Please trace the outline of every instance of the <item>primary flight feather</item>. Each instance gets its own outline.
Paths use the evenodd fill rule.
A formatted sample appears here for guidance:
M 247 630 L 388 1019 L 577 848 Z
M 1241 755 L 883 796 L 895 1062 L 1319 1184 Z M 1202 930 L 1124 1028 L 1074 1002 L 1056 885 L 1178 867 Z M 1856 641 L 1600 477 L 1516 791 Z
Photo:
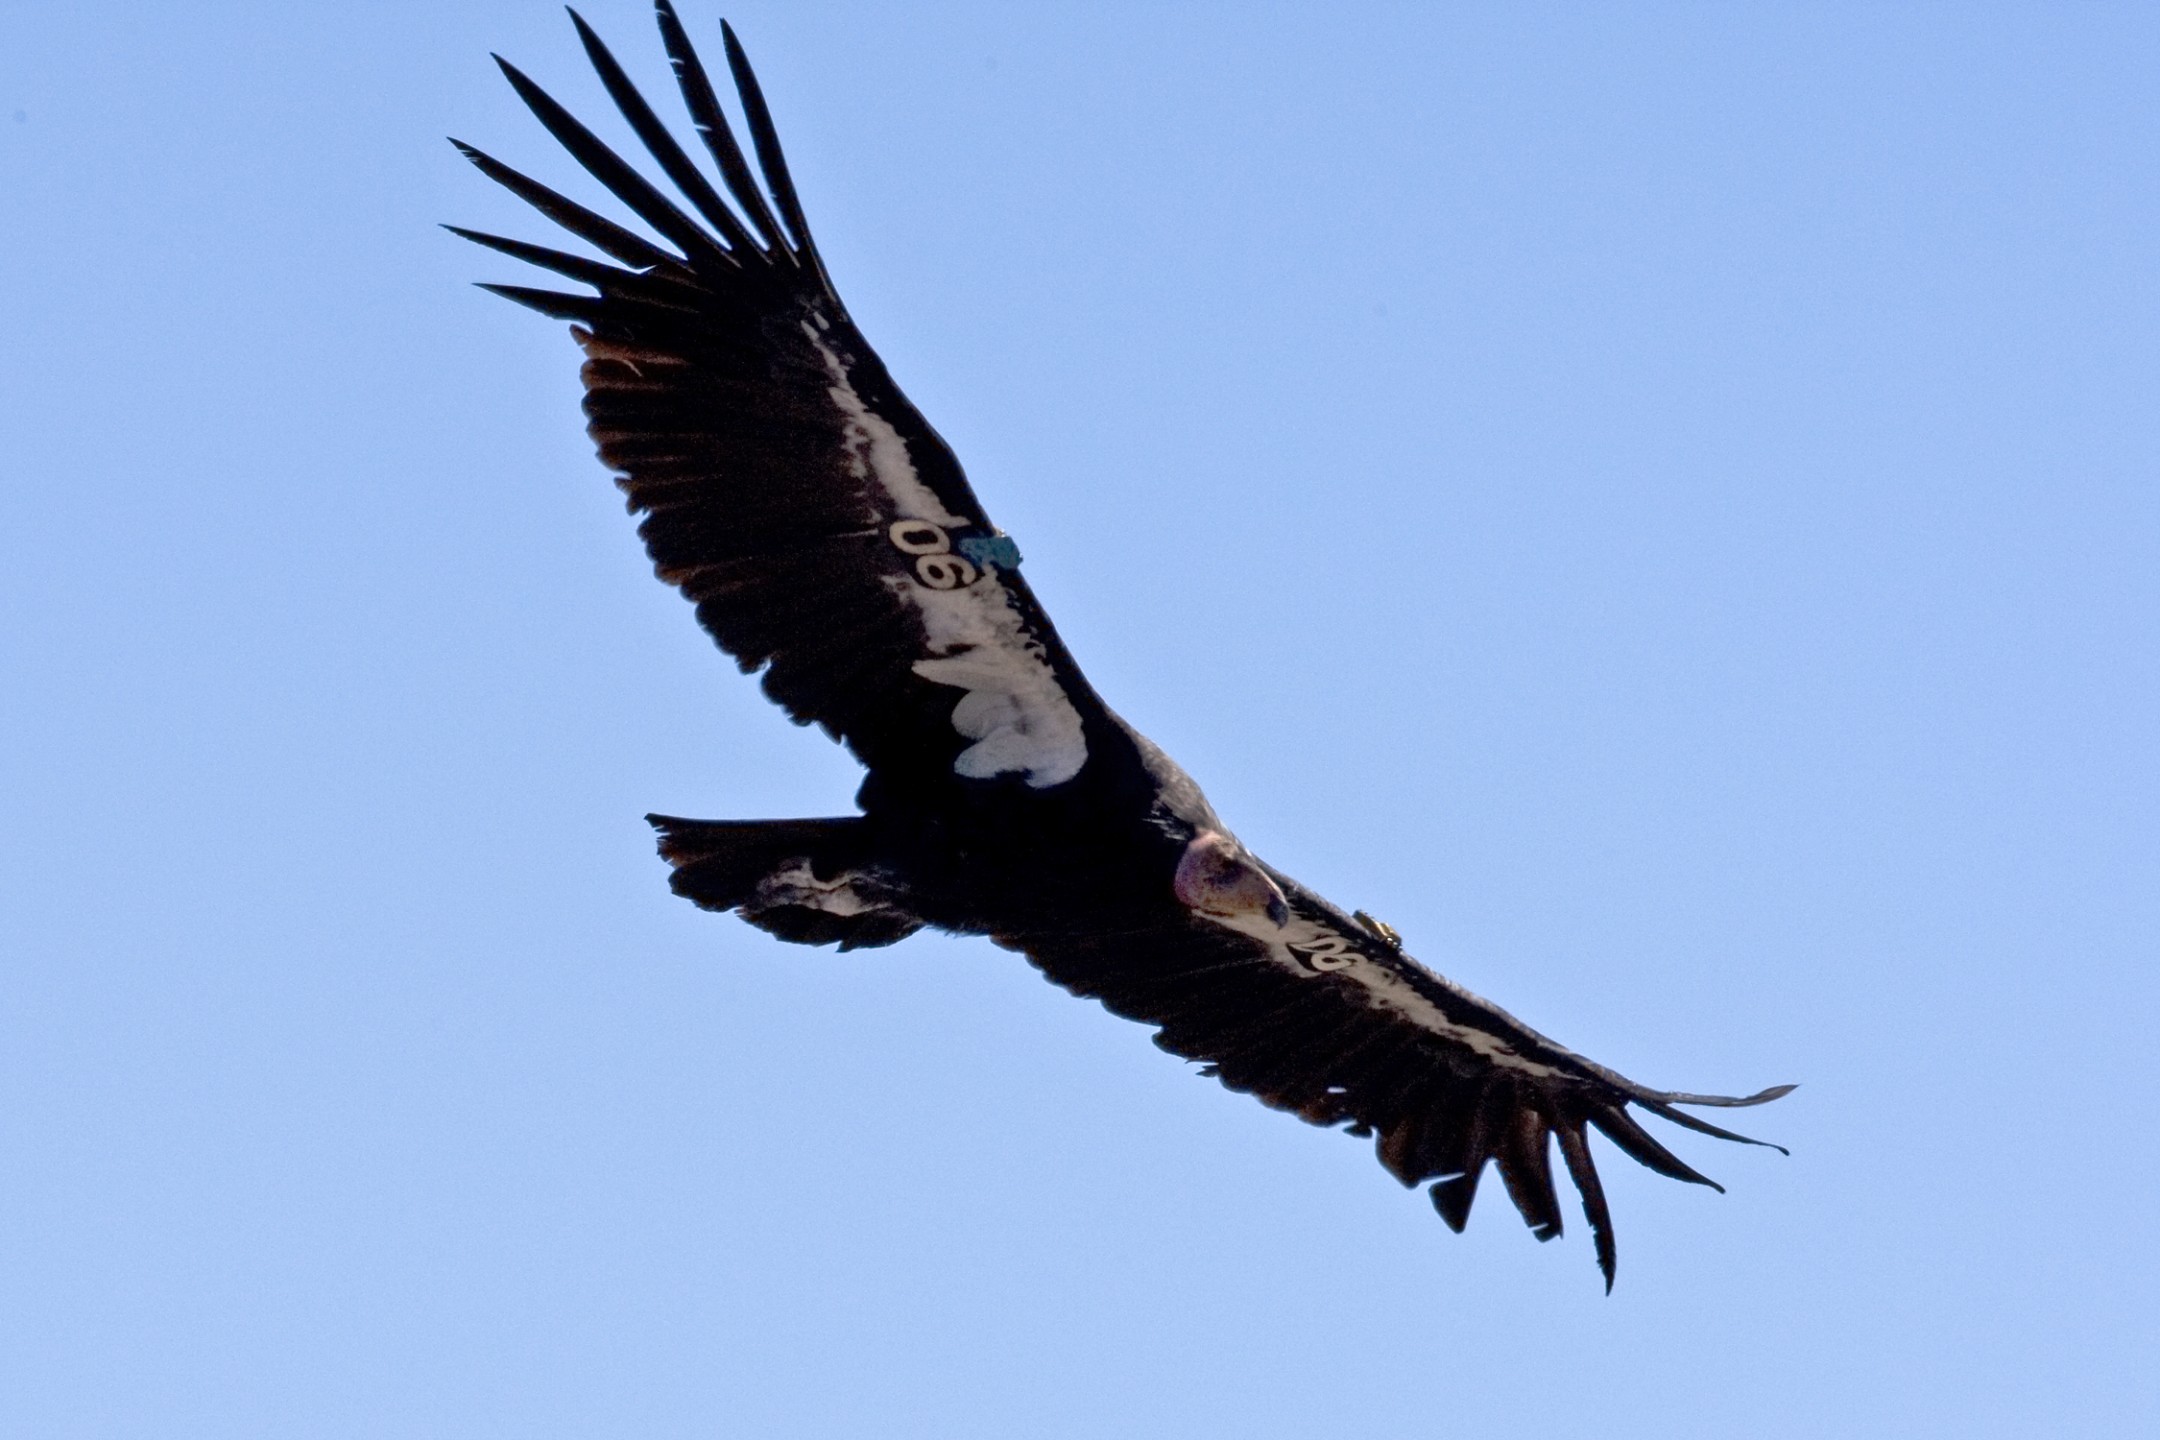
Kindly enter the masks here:
M 660 239 L 647 239 L 462 143 L 471 162 L 608 260 L 453 227 L 456 234 L 589 287 L 589 294 L 498 284 L 485 288 L 574 325 L 591 438 L 627 496 L 657 573 L 693 603 L 701 625 L 798 722 L 819 724 L 866 765 L 855 817 L 713 822 L 652 815 L 676 893 L 796 943 L 882 947 L 925 927 L 991 937 L 1067 989 L 1157 1028 L 1156 1043 L 1271 1106 L 1376 1139 L 1380 1162 L 1406 1185 L 1427 1184 L 1442 1220 L 1461 1230 L 1488 1161 L 1540 1240 L 1563 1229 L 1550 1156 L 1554 1141 L 1584 1207 L 1608 1290 L 1616 1267 L 1611 1221 L 1586 1137 L 1592 1128 L 1658 1174 L 1712 1185 L 1636 1122 L 1630 1106 L 1714 1137 L 1745 1140 L 1674 1107 L 1757 1105 L 1792 1087 L 1737 1098 L 1652 1091 L 1569 1051 L 1410 958 L 1389 926 L 1339 909 L 1246 850 L 1184 772 L 1097 696 L 1028 588 L 1016 544 L 990 521 L 949 448 L 903 395 L 851 321 L 818 256 L 759 86 L 732 31 L 721 34 L 756 164 L 742 151 L 708 74 L 668 0 L 658 0 L 659 32 L 717 185 L 644 100 L 596 34 L 572 12 L 584 49 L 626 122 L 694 216 L 499 57 L 516 93 L 576 160 Z

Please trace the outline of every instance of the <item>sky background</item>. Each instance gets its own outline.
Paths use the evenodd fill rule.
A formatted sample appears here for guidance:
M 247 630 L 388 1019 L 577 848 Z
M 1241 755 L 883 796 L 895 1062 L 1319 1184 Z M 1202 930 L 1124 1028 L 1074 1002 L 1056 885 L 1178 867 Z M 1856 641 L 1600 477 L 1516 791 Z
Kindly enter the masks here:
M 582 428 L 569 338 L 466 282 L 528 278 L 435 222 L 553 237 L 442 143 L 454 133 L 583 198 L 598 196 L 492 71 L 499 49 L 613 137 L 623 136 L 555 5 L 0 5 L 0 465 L 0 1434 L 44 1437 L 1738 1435 L 2146 1436 L 2160 1430 L 2155 1021 L 2160 1021 L 2160 10 L 2128 5 L 855 6 L 735 3 L 838 288 L 912 397 L 951 440 L 1097 687 L 1188 767 L 1247 841 L 1287 872 L 1395 924 L 1422 958 L 1589 1055 L 1660 1087 L 1803 1086 L 1747 1123 L 1793 1156 L 1673 1137 L 1730 1194 L 1671 1184 L 1602 1149 L 1622 1261 L 1607 1299 L 1580 1226 L 1540 1247 L 1491 1185 L 1459 1238 L 1350 1140 L 1234 1097 L 985 942 L 928 938 L 853 956 L 789 947 L 670 897 L 642 813 L 729 817 L 845 811 L 854 765 L 764 702 L 651 574 Z M 675 116 L 644 5 L 598 0 L 586 12 Z M 685 0 L 692 33 L 717 56 L 716 9 Z

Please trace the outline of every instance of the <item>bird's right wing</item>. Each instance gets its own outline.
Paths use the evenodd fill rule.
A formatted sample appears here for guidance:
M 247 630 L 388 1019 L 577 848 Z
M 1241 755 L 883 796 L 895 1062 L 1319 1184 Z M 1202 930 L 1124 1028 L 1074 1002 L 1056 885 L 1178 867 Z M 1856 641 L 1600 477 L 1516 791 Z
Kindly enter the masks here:
M 1677 1105 L 1746 1106 L 1774 1100 L 1794 1087 L 1781 1085 L 1744 1098 L 1653 1091 L 1575 1054 L 1409 957 L 1386 927 L 1352 918 L 1298 884 L 1270 871 L 1288 903 L 1287 924 L 1258 911 L 1230 917 L 1167 912 L 1153 925 L 1103 934 L 1009 933 L 993 938 L 1026 954 L 1053 982 L 1157 1029 L 1159 1047 L 1202 1064 L 1225 1085 L 1320 1125 L 1347 1124 L 1353 1134 L 1376 1136 L 1380 1162 L 1406 1186 L 1430 1182 L 1433 1205 L 1451 1229 L 1464 1228 L 1486 1162 L 1495 1162 L 1510 1197 L 1538 1239 L 1551 1239 L 1563 1230 L 1549 1151 L 1554 1140 L 1582 1201 L 1608 1291 L 1617 1265 L 1611 1218 L 1586 1137 L 1594 1128 L 1626 1154 L 1662 1175 L 1718 1188 L 1636 1123 L 1629 1106 L 1718 1138 L 1760 1144 L 1680 1111 Z
M 627 495 L 657 572 L 695 603 L 702 626 L 801 723 L 818 723 L 847 743 L 884 783 L 937 787 L 1015 777 L 1037 791 L 1069 782 L 1087 763 L 1092 736 L 1109 733 L 1104 711 L 1018 572 L 1017 546 L 990 522 L 949 448 L 899 390 L 840 304 L 811 239 L 759 88 L 731 31 L 723 33 L 763 183 L 736 142 L 710 80 L 667 0 L 658 0 L 659 27 L 687 107 L 727 193 L 724 197 L 663 125 L 595 34 L 572 13 L 589 57 L 631 129 L 702 219 L 691 218 L 517 69 L 499 61 L 512 86 L 559 142 L 665 243 L 623 228 L 469 146 L 459 146 L 478 168 L 611 260 L 602 261 L 464 229 L 457 234 L 592 287 L 592 295 L 491 284 L 489 290 L 577 325 L 590 434 Z

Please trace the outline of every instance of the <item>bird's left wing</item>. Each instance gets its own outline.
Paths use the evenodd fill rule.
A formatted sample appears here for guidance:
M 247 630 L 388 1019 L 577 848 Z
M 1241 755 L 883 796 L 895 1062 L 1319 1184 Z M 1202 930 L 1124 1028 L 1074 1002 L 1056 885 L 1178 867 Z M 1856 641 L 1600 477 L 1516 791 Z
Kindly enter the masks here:
M 1761 1145 L 1678 1110 L 1677 1105 L 1744 1106 L 1773 1101 L 1794 1087 L 1781 1085 L 1744 1098 L 1652 1091 L 1568 1050 L 1411 958 L 1388 927 L 1344 912 L 1272 869 L 1288 917 L 1258 909 L 1219 915 L 1165 909 L 1153 924 L 1098 934 L 1013 932 L 993 937 L 1024 953 L 1054 982 L 1121 1015 L 1156 1026 L 1159 1047 L 1198 1062 L 1225 1085 L 1310 1121 L 1376 1137 L 1379 1159 L 1405 1186 L 1430 1182 L 1433 1205 L 1451 1229 L 1464 1228 L 1485 1164 L 1495 1162 L 1509 1196 L 1540 1240 L 1563 1230 L 1550 1156 L 1553 1141 L 1581 1198 L 1608 1291 L 1616 1268 L 1611 1216 L 1587 1143 L 1592 1128 L 1656 1173 L 1718 1188 L 1636 1123 L 1630 1105 L 1709 1136 Z
M 950 450 L 893 382 L 835 294 L 808 230 L 759 87 L 732 32 L 722 31 L 759 173 L 738 147 L 711 82 L 668 0 L 658 0 L 658 22 L 684 101 L 720 177 L 718 188 L 674 139 L 597 36 L 572 12 L 587 53 L 625 120 L 699 218 L 691 217 L 516 68 L 498 60 L 515 90 L 559 142 L 665 243 L 625 229 L 469 146 L 459 146 L 480 169 L 614 263 L 459 228 L 457 234 L 592 287 L 593 295 L 494 284 L 485 288 L 577 325 L 590 435 L 643 520 L 639 530 L 659 574 L 695 603 L 702 626 L 800 722 L 820 724 L 855 751 L 880 785 L 918 789 L 1013 777 L 1038 790 L 1072 781 L 1113 726 L 1020 575 L 1017 546 L 991 523 Z

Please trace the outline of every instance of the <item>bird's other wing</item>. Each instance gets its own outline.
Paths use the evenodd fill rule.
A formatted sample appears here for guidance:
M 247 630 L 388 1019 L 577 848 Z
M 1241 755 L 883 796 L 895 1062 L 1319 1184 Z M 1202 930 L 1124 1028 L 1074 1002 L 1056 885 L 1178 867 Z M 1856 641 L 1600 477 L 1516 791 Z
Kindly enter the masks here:
M 1008 933 L 993 938 L 1026 954 L 1049 979 L 1077 994 L 1096 998 L 1115 1013 L 1156 1027 L 1159 1047 L 1199 1063 L 1225 1085 L 1322 1126 L 1347 1124 L 1353 1134 L 1376 1136 L 1379 1161 L 1407 1187 L 1431 1181 L 1431 1202 L 1451 1229 L 1463 1229 L 1487 1161 L 1495 1162 L 1507 1193 L 1539 1240 L 1563 1231 L 1551 1160 L 1553 1140 L 1582 1201 L 1608 1292 L 1617 1265 L 1612 1223 L 1586 1137 L 1595 1128 L 1627 1155 L 1662 1175 L 1721 1189 L 1671 1152 L 1629 1113 L 1630 1105 L 1704 1134 L 1761 1145 L 1675 1109 L 1678 1104 L 1737 1106 L 1765 1103 L 1794 1088 L 1781 1085 L 1744 1098 L 1651 1091 L 1566 1049 L 1407 956 L 1387 927 L 1352 918 L 1290 879 L 1270 871 L 1288 903 L 1289 921 L 1281 925 L 1259 911 L 1225 920 L 1190 912 L 1166 913 L 1152 926 L 1106 934 Z
M 739 147 L 713 86 L 668 0 L 658 0 L 658 23 L 687 110 L 720 178 L 717 188 L 661 122 L 596 35 L 572 12 L 583 46 L 629 127 L 694 211 L 689 215 L 513 66 L 497 60 L 520 97 L 572 156 L 660 238 L 657 242 L 611 221 L 460 142 L 476 166 L 605 257 L 605 261 L 450 226 L 457 234 L 590 287 L 594 295 L 493 284 L 484 288 L 570 322 L 586 357 L 582 370 L 589 432 L 626 493 L 657 572 L 694 603 L 702 626 L 799 722 L 824 726 L 887 782 L 941 784 L 1014 776 L 1041 790 L 1073 779 L 1104 712 L 1017 571 L 1018 548 L 989 521 L 949 448 L 896 387 L 839 302 L 812 241 L 760 90 L 733 32 L 722 30 L 758 170 Z

